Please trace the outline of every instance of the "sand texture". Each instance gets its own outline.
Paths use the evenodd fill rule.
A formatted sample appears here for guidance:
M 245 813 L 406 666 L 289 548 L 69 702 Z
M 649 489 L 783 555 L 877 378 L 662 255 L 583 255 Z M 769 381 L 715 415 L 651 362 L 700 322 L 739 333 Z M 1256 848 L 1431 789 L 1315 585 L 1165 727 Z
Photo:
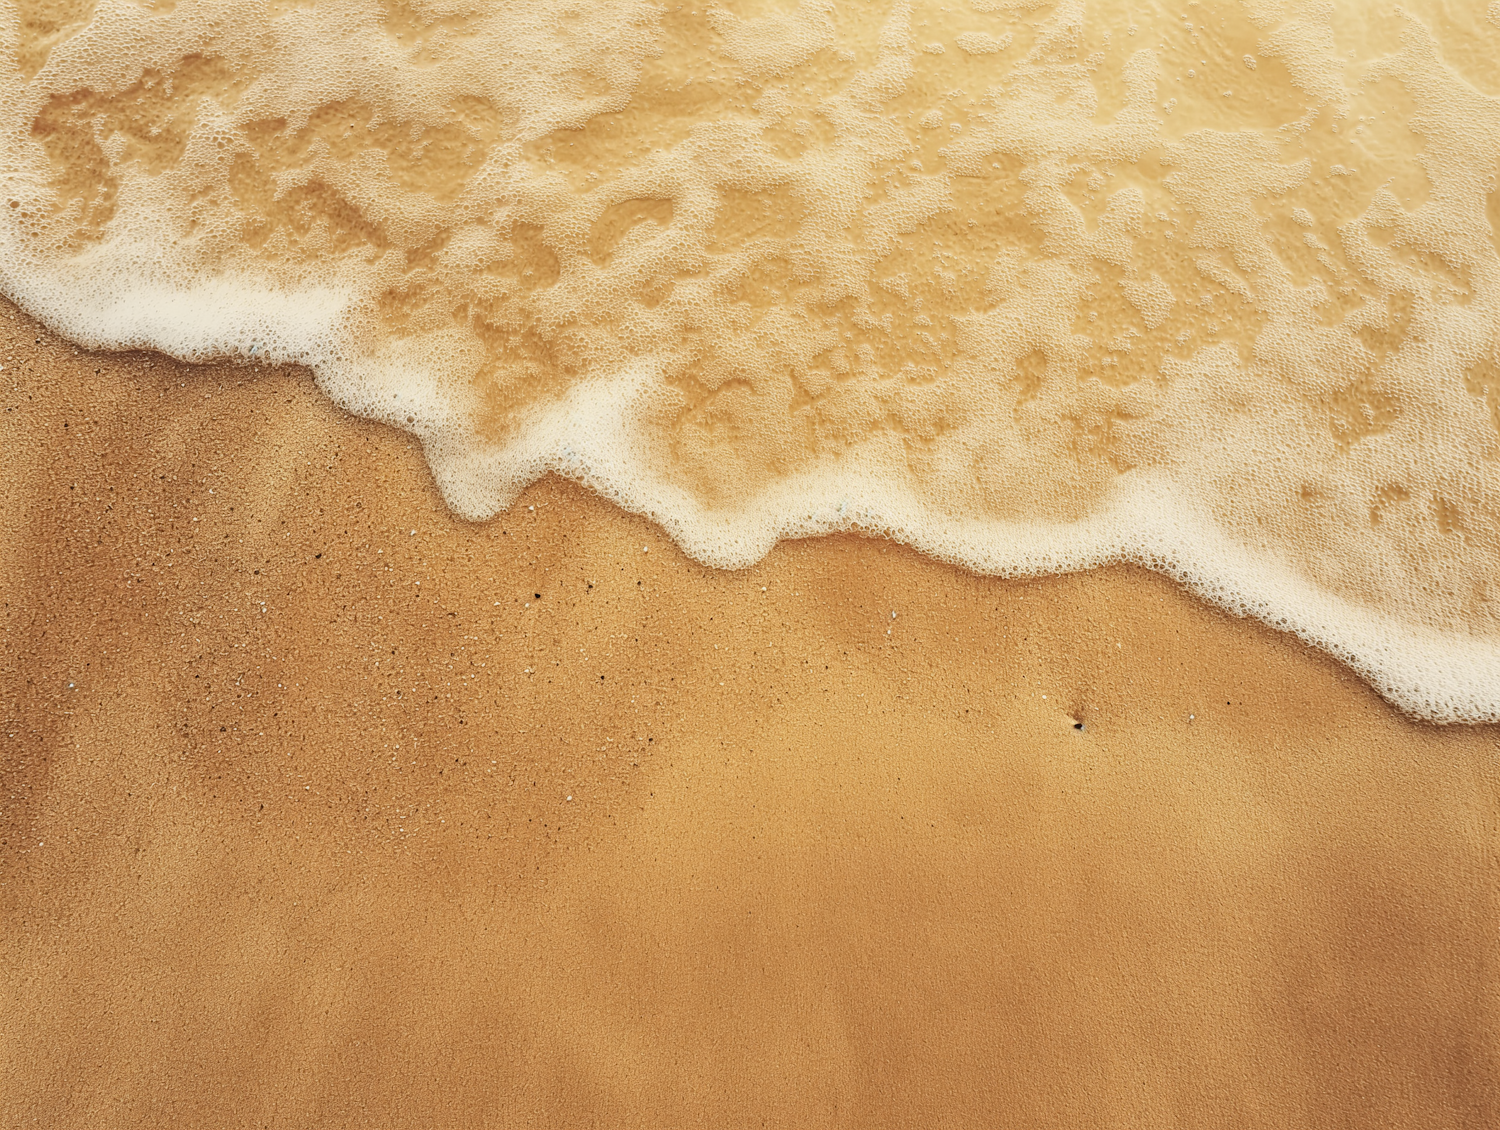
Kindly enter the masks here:
M 79 352 L 7 306 L 0 310 L 0 716 L 0 1126 L 720 1126 L 1482 1127 L 1500 1124 L 1496 729 L 1412 723 L 1333 660 L 1263 626 L 1212 610 L 1156 576 L 1127 568 L 1021 583 L 978 578 L 889 543 L 845 536 L 782 545 L 754 569 L 716 572 L 689 561 L 654 527 L 559 479 L 544 479 L 495 521 L 467 525 L 445 510 L 412 437 L 340 414 L 302 373 Z

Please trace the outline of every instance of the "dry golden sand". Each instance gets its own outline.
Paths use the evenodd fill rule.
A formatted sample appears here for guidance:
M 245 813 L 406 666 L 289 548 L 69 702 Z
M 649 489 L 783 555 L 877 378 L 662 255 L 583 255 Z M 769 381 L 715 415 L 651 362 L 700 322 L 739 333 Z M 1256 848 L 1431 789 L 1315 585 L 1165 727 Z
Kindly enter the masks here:
M 1199 604 L 1157 576 L 1124 569 L 1024 583 L 977 578 L 879 541 L 845 538 L 784 545 L 746 573 L 712 572 L 686 559 L 653 527 L 568 484 L 544 480 L 496 522 L 466 526 L 444 511 L 410 437 L 339 414 L 301 374 L 80 353 L 2 308 L 0 732 L 0 1123 L 6 1126 L 638 1125 L 1480 1127 L 1500 1122 L 1496 730 L 1412 724 L 1325 655 Z

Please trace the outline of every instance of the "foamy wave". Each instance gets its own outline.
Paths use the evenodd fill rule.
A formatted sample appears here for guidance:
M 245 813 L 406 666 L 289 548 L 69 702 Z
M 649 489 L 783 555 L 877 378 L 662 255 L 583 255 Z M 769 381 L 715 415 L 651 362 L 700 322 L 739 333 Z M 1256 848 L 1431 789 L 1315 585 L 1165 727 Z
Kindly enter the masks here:
M 340 405 L 419 434 L 447 501 L 468 518 L 491 516 L 541 473 L 565 473 L 662 524 L 690 555 L 723 568 L 753 563 L 781 538 L 864 529 L 987 574 L 1032 575 L 1131 560 L 1167 573 L 1218 604 L 1289 630 L 1342 658 L 1405 711 L 1438 721 L 1500 721 L 1500 253 L 1500 103 L 1485 86 L 1500 31 L 1481 11 L 1435 20 L 1353 4 L 1312 10 L 1263 0 L 1135 24 L 1123 3 L 796 4 L 665 11 L 633 0 L 515 0 L 479 12 L 450 1 L 180 2 L 167 12 L 110 0 L 87 11 L 23 4 L 0 24 L 0 288 L 55 327 L 87 345 L 304 363 Z
M 1293 563 L 1251 552 L 1222 533 L 1210 509 L 1166 475 L 1140 475 L 1121 480 L 1099 513 L 1076 522 L 998 521 L 942 512 L 919 499 L 879 461 L 781 480 L 752 498 L 737 498 L 731 511 L 715 510 L 640 458 L 653 440 L 642 424 L 661 395 L 655 373 L 642 367 L 580 384 L 528 425 L 522 438 L 486 461 L 442 457 L 442 436 L 427 436 L 432 465 L 455 508 L 463 512 L 462 500 L 494 499 L 507 506 L 519 487 L 552 472 L 583 482 L 623 508 L 658 522 L 691 557 L 716 567 L 732 569 L 754 565 L 780 540 L 856 531 L 894 539 L 980 574 L 1009 577 L 1036 576 L 1131 562 L 1167 574 L 1208 600 L 1239 615 L 1252 616 L 1330 652 L 1362 675 L 1387 699 L 1414 716 L 1440 722 L 1500 721 L 1500 650 L 1488 640 L 1425 629 L 1339 598 L 1307 582 Z M 484 519 L 496 511 L 486 507 L 467 516 Z

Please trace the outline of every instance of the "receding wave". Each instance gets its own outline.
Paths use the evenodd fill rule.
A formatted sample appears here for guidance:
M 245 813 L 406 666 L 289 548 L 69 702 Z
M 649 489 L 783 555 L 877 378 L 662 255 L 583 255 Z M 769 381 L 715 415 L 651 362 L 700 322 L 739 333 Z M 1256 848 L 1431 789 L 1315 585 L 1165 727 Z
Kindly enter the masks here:
M 583 0 L 18 0 L 0 19 L 0 288 L 59 330 L 92 347 L 153 347 L 187 359 L 228 356 L 305 363 L 338 404 L 418 434 L 447 502 L 469 519 L 491 516 L 540 474 L 556 470 L 659 522 L 696 558 L 726 568 L 753 563 L 780 538 L 851 528 L 883 534 L 984 573 L 1026 575 L 1134 560 L 1332 651 L 1407 712 L 1438 721 L 1500 721 L 1500 98 L 1500 3 L 1142 3 L 1027 0 L 690 3 Z

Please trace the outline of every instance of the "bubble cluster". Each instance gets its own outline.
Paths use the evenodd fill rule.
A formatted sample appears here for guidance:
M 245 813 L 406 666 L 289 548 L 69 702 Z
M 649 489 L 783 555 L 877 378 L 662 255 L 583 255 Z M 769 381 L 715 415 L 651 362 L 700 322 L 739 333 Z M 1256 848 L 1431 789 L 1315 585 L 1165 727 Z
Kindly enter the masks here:
M 1167 572 L 1217 603 L 1292 631 L 1343 658 L 1403 709 L 1439 721 L 1500 720 L 1500 92 L 1492 75 L 1500 28 L 1486 6 L 1261 0 L 1164 8 L 1105 1 L 639 3 L 634 0 L 178 0 L 177 4 L 21 0 L 0 22 L 0 288 L 83 344 L 306 363 L 341 406 L 416 433 L 449 505 L 470 519 L 494 515 L 540 474 L 559 471 L 661 524 L 699 560 L 730 568 L 753 562 L 780 538 L 861 528 L 986 573 L 1027 575 L 1130 560 Z

